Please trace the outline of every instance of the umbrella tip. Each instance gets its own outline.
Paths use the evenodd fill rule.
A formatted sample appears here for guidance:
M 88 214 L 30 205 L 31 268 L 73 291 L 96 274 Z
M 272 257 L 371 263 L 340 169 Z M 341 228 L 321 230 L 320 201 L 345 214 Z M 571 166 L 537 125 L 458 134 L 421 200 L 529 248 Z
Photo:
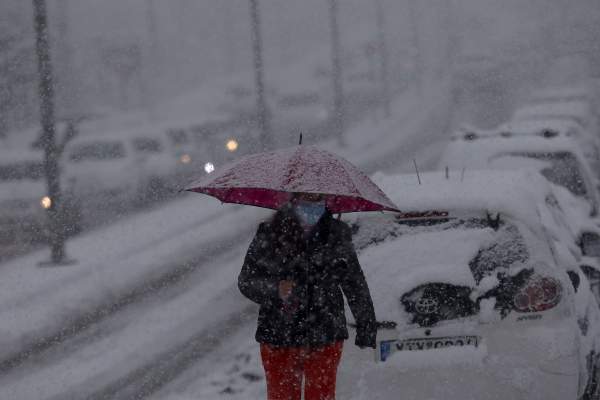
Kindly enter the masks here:
M 302 133 L 301 131 L 299 141 L 299 145 L 302 145 Z

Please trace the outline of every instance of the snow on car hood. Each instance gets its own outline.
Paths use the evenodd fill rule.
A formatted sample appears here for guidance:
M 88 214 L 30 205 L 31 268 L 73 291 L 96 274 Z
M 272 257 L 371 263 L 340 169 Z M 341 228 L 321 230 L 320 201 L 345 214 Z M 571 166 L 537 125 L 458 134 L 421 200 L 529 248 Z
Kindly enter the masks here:
M 359 252 L 359 260 L 366 277 L 375 307 L 376 314 L 378 321 L 401 321 L 406 319 L 400 299 L 403 295 L 419 285 L 432 282 L 445 283 L 461 286 L 475 287 L 476 283 L 468 263 L 478 254 L 479 250 L 494 239 L 493 230 L 489 228 L 481 229 L 449 229 L 420 232 L 416 234 L 404 234 L 397 238 L 392 237 L 379 244 L 369 246 Z

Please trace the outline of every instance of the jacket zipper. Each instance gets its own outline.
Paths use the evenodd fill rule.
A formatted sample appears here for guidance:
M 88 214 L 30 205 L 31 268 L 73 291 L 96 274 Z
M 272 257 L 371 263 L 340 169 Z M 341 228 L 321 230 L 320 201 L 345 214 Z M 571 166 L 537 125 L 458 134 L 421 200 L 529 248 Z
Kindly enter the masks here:
M 306 329 L 307 347 L 309 347 L 309 313 L 308 292 L 309 288 L 308 287 L 309 265 L 309 258 L 308 254 L 309 246 L 309 241 L 310 240 L 306 239 L 306 266 L 307 264 L 306 271 L 306 290 L 305 294 L 306 312 Z

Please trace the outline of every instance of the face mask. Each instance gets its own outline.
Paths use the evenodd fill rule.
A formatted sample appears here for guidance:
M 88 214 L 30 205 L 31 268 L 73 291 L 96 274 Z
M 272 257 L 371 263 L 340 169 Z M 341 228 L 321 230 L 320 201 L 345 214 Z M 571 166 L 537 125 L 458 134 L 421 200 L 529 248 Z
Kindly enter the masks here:
M 303 224 L 308 225 L 313 225 L 317 223 L 324 212 L 325 208 L 325 202 L 314 202 L 299 200 L 297 206 L 297 212 L 299 217 Z

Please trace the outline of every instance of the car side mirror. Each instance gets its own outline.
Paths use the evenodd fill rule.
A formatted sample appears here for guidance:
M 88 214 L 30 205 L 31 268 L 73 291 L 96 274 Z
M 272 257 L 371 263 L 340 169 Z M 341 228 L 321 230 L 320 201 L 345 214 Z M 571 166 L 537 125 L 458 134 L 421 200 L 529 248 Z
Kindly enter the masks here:
M 575 290 L 576 293 L 580 284 L 580 278 L 578 274 L 574 271 L 567 271 L 567 273 L 570 279 Z
M 583 255 L 593 257 L 600 257 L 600 235 L 592 232 L 584 232 L 580 234 L 579 241 L 579 245 L 582 251 Z

